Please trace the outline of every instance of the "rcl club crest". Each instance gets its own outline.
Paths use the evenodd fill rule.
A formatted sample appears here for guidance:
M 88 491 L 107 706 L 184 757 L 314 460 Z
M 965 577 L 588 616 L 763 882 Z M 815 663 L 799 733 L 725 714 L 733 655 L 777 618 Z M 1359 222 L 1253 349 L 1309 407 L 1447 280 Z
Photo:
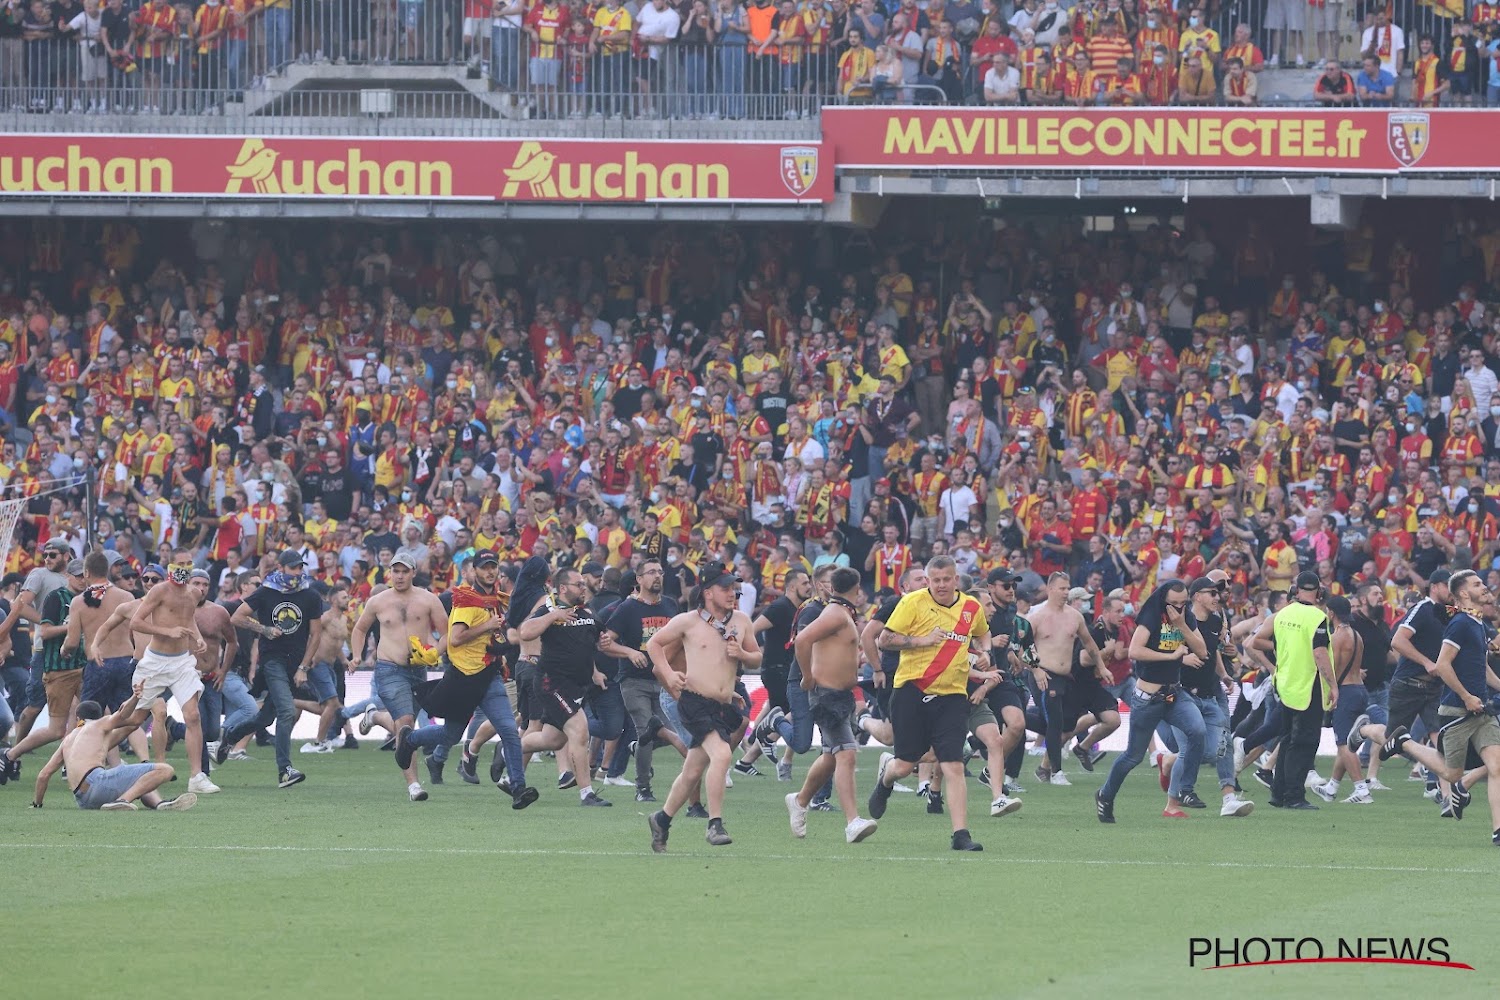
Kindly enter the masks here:
M 816 182 L 819 165 L 819 151 L 818 147 L 798 146 L 781 147 L 780 156 L 780 177 L 793 196 L 800 197 L 806 194 Z
M 1412 167 L 1422 158 L 1428 148 L 1430 135 L 1430 117 L 1427 113 L 1408 112 L 1388 114 L 1387 138 L 1390 151 L 1402 167 Z

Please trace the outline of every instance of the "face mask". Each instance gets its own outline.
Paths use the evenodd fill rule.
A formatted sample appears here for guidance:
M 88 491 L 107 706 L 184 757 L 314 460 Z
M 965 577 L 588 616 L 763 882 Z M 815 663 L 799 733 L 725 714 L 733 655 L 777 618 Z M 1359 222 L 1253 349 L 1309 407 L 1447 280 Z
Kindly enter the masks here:
M 45 398 L 45 402 L 48 404 L 54 404 L 58 402 L 58 396 L 49 394 Z
M 80 458 L 75 458 L 73 461 L 73 467 L 77 470 L 83 470 L 86 466 L 85 460 Z
M 661 499 L 661 493 L 657 490 L 652 490 L 649 495 L 652 503 L 659 503 Z
M 548 348 L 555 346 L 555 338 L 549 336 L 545 338 L 545 343 Z
M 108 453 L 106 449 L 100 448 L 97 453 L 99 460 L 102 461 L 106 460 Z
M 572 464 L 570 457 L 564 457 L 561 462 L 562 467 L 565 469 L 571 468 Z
M 1395 505 L 1399 503 L 1401 498 L 1399 494 L 1395 493 L 1390 493 L 1387 498 L 1390 505 Z
M 1134 605 L 1130 603 L 1126 603 L 1121 611 L 1124 616 L 1133 616 L 1136 610 Z
M 1012 521 L 1008 518 L 1001 518 L 998 522 L 1000 527 L 1003 529 L 1010 528 Z
M 401 494 L 402 502 L 410 502 L 412 499 L 412 492 L 408 490 L 404 490 Z
M 1157 19 L 1153 18 L 1147 18 L 1146 23 L 1147 27 L 1154 30 L 1157 26 Z
M 662 320 L 663 324 L 671 324 L 674 316 L 670 313 L 664 313 L 662 316 Z
M 1292 290 L 1295 286 L 1295 282 L 1291 280 L 1283 281 L 1283 288 L 1287 290 Z
M 1477 502 L 1472 502 L 1467 505 L 1468 507 L 1468 511 L 1472 514 L 1478 513 L 1480 506 Z
M 1408 433 L 1415 433 L 1417 430 L 1417 424 L 1408 422 L 1405 426 Z
M 701 398 L 697 397 L 693 397 L 691 400 L 691 406 L 694 408 L 701 408 L 702 404 Z
M 456 389 L 458 385 L 458 381 L 455 379 L 447 379 L 445 385 L 450 389 Z
M 477 320 L 473 320 L 471 323 L 471 328 L 475 330 L 479 330 L 483 325 L 481 321 Z
M 1132 295 L 1132 290 L 1128 289 L 1122 289 L 1120 294 L 1123 299 L 1130 299 Z
M 1165 57 L 1160 55 L 1153 56 L 1153 63 L 1158 66 L 1165 65 Z M 1163 272 L 1164 277 L 1167 272 Z
M 680 561 L 680 557 L 675 553 L 668 554 L 668 564 L 676 566 Z
M 1308 382 L 1304 379 L 1298 379 L 1296 383 L 1296 387 L 1299 392 L 1305 392 L 1308 388 Z
M 1190 26 L 1195 28 L 1199 26 L 1201 22 L 1201 19 L 1197 17 L 1190 17 L 1189 22 Z

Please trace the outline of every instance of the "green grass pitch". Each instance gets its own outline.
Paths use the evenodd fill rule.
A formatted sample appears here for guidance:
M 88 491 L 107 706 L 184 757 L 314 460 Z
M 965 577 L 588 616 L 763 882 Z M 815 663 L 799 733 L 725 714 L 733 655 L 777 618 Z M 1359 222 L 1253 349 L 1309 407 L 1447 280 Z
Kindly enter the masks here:
M 1257 812 L 1240 821 L 1203 810 L 1187 821 L 1164 821 L 1154 771 L 1142 767 L 1125 783 L 1113 828 L 1095 822 L 1090 795 L 1104 775 L 1074 774 L 1073 788 L 1029 786 L 1021 813 L 992 821 L 985 788 L 971 780 L 971 827 L 985 853 L 959 856 L 948 850 L 948 819 L 929 815 L 915 796 L 897 794 L 873 839 L 846 846 L 841 814 L 810 814 L 806 840 L 791 837 L 781 796 L 795 787 L 769 777 L 741 778 L 728 793 L 726 823 L 735 844 L 715 849 L 703 842 L 703 822 L 678 818 L 667 855 L 652 855 L 643 807 L 626 788 L 601 788 L 613 809 L 581 809 L 575 791 L 556 792 L 554 763 L 534 762 L 529 777 L 545 789 L 540 803 L 517 814 L 491 785 L 463 785 L 452 767 L 427 803 L 410 803 L 392 760 L 369 739 L 359 751 L 293 758 L 309 781 L 286 792 L 275 788 L 270 748 L 214 772 L 223 790 L 186 814 L 81 813 L 57 779 L 43 811 L 26 809 L 38 758 L 30 756 L 21 785 L 0 790 L 5 925 L 0 972 L 12 995 L 38 998 L 315 997 L 750 998 L 1213 997 L 1493 997 L 1500 994 L 1500 949 L 1494 945 L 1500 851 L 1491 845 L 1484 787 L 1462 823 L 1443 820 L 1394 766 L 1374 806 L 1325 805 L 1319 813 L 1286 814 L 1265 806 L 1265 789 L 1252 786 Z M 1188 968 L 1189 937 L 1445 936 L 1453 958 L 1476 971 L 1388 966 L 1322 965 L 1210 970 Z M 658 753 L 657 793 L 663 798 L 675 763 Z M 869 791 L 876 754 L 860 753 L 860 793 Z

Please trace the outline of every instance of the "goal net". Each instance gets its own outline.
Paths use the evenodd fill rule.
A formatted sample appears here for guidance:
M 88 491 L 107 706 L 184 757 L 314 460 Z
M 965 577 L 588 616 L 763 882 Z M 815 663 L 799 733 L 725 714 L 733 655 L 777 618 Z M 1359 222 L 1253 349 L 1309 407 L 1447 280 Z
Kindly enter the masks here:
M 16 531 L 27 502 L 26 498 L 0 500 L 0 573 L 6 564 L 12 547 L 16 541 Z

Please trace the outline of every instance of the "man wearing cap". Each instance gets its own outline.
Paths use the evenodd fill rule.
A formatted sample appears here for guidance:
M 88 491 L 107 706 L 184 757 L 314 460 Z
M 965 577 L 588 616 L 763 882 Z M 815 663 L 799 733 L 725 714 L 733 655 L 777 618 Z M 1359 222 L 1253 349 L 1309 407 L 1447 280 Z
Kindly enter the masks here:
M 278 556 L 279 570 L 268 575 L 260 587 L 248 596 L 231 617 L 233 625 L 257 634 L 259 647 L 258 670 L 268 696 L 257 717 L 248 724 L 223 732 L 216 761 L 222 763 L 238 740 L 276 720 L 275 749 L 279 788 L 288 788 L 306 779 L 304 774 L 291 766 L 290 749 L 292 730 L 299 714 L 294 701 L 294 689 L 304 684 L 320 639 L 325 605 L 319 593 L 306 587 L 303 559 L 299 553 L 287 549 Z
M 1394 732 L 1399 728 L 1410 729 L 1420 717 L 1429 734 L 1435 734 L 1440 727 L 1437 711 L 1443 685 L 1437 674 L 1437 662 L 1442 650 L 1442 637 L 1451 617 L 1449 609 L 1451 575 L 1449 569 L 1441 568 L 1429 575 L 1427 596 L 1410 607 L 1391 635 L 1391 649 L 1398 657 L 1389 687 L 1387 731 Z
M 44 544 L 41 555 L 42 564 L 29 572 L 4 622 L 0 624 L 0 635 L 10 635 L 18 620 L 24 619 L 32 624 L 32 654 L 30 660 L 30 677 L 26 690 L 26 705 L 20 715 L 16 730 L 19 737 L 25 737 L 46 701 L 41 664 L 41 641 L 36 628 L 45 598 L 53 591 L 68 583 L 63 571 L 74 554 L 65 539 L 55 538 Z M 12 767 L 13 775 L 18 777 L 20 769 Z
M 1198 666 L 1182 664 L 1180 682 L 1185 694 L 1197 704 L 1205 726 L 1204 747 L 1205 763 L 1210 756 L 1215 766 L 1221 792 L 1221 817 L 1240 817 L 1250 814 L 1254 804 L 1240 798 L 1235 790 L 1234 758 L 1230 740 L 1226 735 L 1229 725 L 1229 715 L 1222 685 L 1227 678 L 1222 659 L 1224 632 L 1224 613 L 1221 606 L 1223 586 L 1218 580 L 1205 576 L 1194 580 L 1189 587 L 1191 618 L 1208 651 Z M 1171 785 L 1183 805 L 1190 808 L 1204 808 L 1201 798 L 1193 791 L 1192 780 L 1186 775 L 1182 757 L 1178 757 L 1173 769 Z
M 425 801 L 428 795 L 418 782 L 411 761 L 413 747 L 403 744 L 399 734 L 413 725 L 417 713 L 416 688 L 427 680 L 427 666 L 413 662 L 414 647 L 428 647 L 448 632 L 448 617 L 438 597 L 427 590 L 414 588 L 412 584 L 415 567 L 404 554 L 392 558 L 388 572 L 389 588 L 368 600 L 350 636 L 351 668 L 364 660 L 367 640 L 371 627 L 380 624 L 372 688 L 393 721 L 394 731 L 398 734 L 396 762 L 406 781 L 410 801 Z
M 1276 656 L 1275 690 L 1283 706 L 1280 749 L 1272 783 L 1272 807 L 1302 810 L 1318 809 L 1306 800 L 1306 779 L 1315 762 L 1325 712 L 1336 704 L 1338 694 L 1330 656 L 1331 632 L 1326 613 L 1320 605 L 1322 586 L 1315 572 L 1303 571 L 1296 578 L 1293 599 L 1272 617 L 1271 636 L 1262 631 L 1255 640 L 1258 649 Z
M 36 631 L 41 640 L 40 671 L 49 720 L 44 728 L 34 729 L 0 757 L 0 766 L 8 781 L 20 778 L 20 758 L 23 754 L 63 738 L 68 730 L 70 717 L 82 685 L 85 656 L 81 646 L 64 649 L 70 611 L 74 596 L 83 590 L 84 561 L 76 558 L 64 565 L 66 582 L 61 586 L 50 590 L 41 605 L 41 616 Z

